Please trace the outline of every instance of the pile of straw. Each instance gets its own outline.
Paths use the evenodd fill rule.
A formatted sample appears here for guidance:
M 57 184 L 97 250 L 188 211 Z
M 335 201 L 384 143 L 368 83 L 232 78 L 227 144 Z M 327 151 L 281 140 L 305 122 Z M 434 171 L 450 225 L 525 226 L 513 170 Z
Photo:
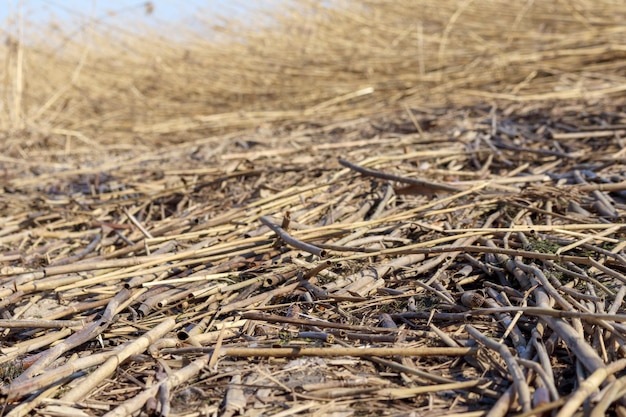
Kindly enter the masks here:
M 574 414 L 584 409 L 596 415 L 623 413 L 626 265 L 623 220 L 626 210 L 624 79 L 625 12 L 619 2 L 418 1 L 317 2 L 301 0 L 263 14 L 252 29 L 234 21 L 167 39 L 149 30 L 141 36 L 96 20 L 77 35 L 54 29 L 8 32 L 3 55 L 0 125 L 4 151 L 0 158 L 0 325 L 3 335 L 0 351 L 1 396 L 5 415 L 247 415 L 505 415 Z

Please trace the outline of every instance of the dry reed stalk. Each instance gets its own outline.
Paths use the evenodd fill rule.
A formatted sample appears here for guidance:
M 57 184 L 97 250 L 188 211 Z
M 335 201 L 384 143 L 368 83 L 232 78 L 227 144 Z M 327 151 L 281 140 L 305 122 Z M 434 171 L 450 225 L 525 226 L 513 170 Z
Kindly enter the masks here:
M 570 349 L 575 352 L 578 360 L 591 372 L 603 366 L 602 360 L 597 353 L 581 336 L 573 327 L 564 321 L 555 319 L 548 316 L 542 316 L 542 318 L 567 344 Z M 537 300 L 536 300 L 538 307 L 548 308 L 550 298 L 546 291 L 539 288 L 535 290 Z M 518 267 L 522 267 L 523 270 L 533 274 L 535 276 L 542 275 L 541 271 L 535 266 L 523 266 L 519 263 L 515 263 Z
M 114 352 L 103 352 L 103 353 L 92 355 L 77 359 L 59 367 L 55 368 L 53 372 L 45 373 L 24 381 L 14 381 L 7 386 L 2 388 L 2 393 L 9 401 L 13 401 L 31 393 L 42 389 L 74 374 L 77 372 L 99 365 L 106 361 L 109 357 L 115 354 Z
M 108 326 L 120 304 L 125 300 L 131 296 L 130 291 L 123 289 L 120 293 L 110 300 L 101 318 L 97 321 L 86 325 L 83 329 L 69 337 L 67 339 L 53 347 L 44 355 L 38 358 L 36 362 L 31 365 L 28 369 L 13 381 L 22 381 L 41 371 L 65 352 L 75 347 L 80 345 L 86 341 L 92 339 L 105 330 Z
M 522 404 L 523 411 L 528 412 L 531 408 L 531 401 L 529 388 L 525 380 L 525 376 L 520 366 L 513 356 L 504 345 L 493 340 L 485 336 L 473 327 L 470 324 L 465 327 L 470 335 L 489 348 L 497 351 L 502 357 L 506 363 L 508 371 L 509 371 L 515 387 L 519 399 L 517 400 Z
M 314 320 L 294 318 L 271 315 L 263 313 L 250 312 L 242 313 L 242 317 L 251 320 L 260 320 L 272 322 L 280 322 L 303 325 L 320 327 L 321 328 L 332 328 L 348 330 L 357 332 L 378 333 L 388 333 L 394 331 L 391 329 L 357 326 L 339 323 L 326 322 L 319 320 Z
M 410 367 L 390 360 L 376 357 L 369 359 L 382 365 L 398 371 L 406 373 L 408 375 L 414 375 L 429 381 L 435 382 L 441 384 L 453 383 L 453 380 L 439 376 L 435 374 L 418 369 L 414 367 Z M 498 398 L 500 394 L 488 388 L 483 388 L 471 387 L 467 390 L 474 392 L 478 392 L 492 398 Z M 483 385 L 487 381 L 482 380 L 476 381 L 478 385 Z
M 598 417 L 606 414 L 608 410 L 612 403 L 618 401 L 624 388 L 624 378 L 622 377 L 612 383 L 601 398 L 597 403 L 590 414 L 593 417 Z M 623 406 L 618 405 L 619 412 L 623 411 Z
M 417 395 L 422 394 L 436 392 L 442 392 L 448 390 L 466 390 L 477 386 L 477 381 L 466 381 L 464 382 L 459 382 L 448 384 L 443 384 L 409 388 L 397 388 L 393 389 L 387 388 L 382 389 L 376 392 L 376 394 L 384 398 L 391 399 L 411 398 Z
M 572 416 L 585 399 L 594 391 L 611 375 L 623 369 L 626 365 L 626 360 L 621 359 L 604 367 L 599 368 L 592 373 L 586 380 L 582 382 L 579 388 L 566 402 L 557 414 L 558 417 L 567 417 Z
M 457 192 L 462 191 L 460 188 L 444 184 L 433 183 L 433 182 L 397 176 L 369 169 L 363 167 L 342 159 L 339 159 L 340 164 L 364 175 L 407 184 L 415 188 L 410 189 L 412 192 L 425 193 L 431 193 L 435 191 Z
M 53 385 L 52 387 L 48 388 L 37 394 L 36 398 L 31 398 L 27 401 L 25 401 L 13 408 L 10 412 L 5 415 L 15 417 L 23 417 L 28 415 L 38 406 L 48 398 L 58 391 L 59 387 Z
M 11 319 L 7 320 L 0 320 L 0 328 L 69 328 L 75 328 L 82 327 L 86 324 L 81 321 L 47 320 L 30 320 Z
M 419 245 L 412 245 L 407 248 L 403 248 L 381 251 L 384 253 L 409 254 L 423 254 L 446 253 L 458 251 L 464 251 L 476 253 L 488 253 L 501 254 L 513 256 L 518 256 L 541 260 L 564 262 L 570 262 L 576 264 L 588 265 L 593 266 L 594 260 L 578 256 L 564 255 L 511 249 L 499 248 L 493 248 L 482 246 L 462 246 L 456 247 L 452 246 L 434 247 L 423 248 L 421 244 Z
M 42 355 L 38 354 L 29 359 L 19 358 L 24 354 L 38 350 L 58 342 L 71 335 L 72 331 L 66 328 L 53 333 L 49 333 L 36 337 L 31 337 L 29 340 L 14 344 L 10 347 L 1 349 L 1 351 L 5 356 L 0 359 L 0 363 L 5 363 L 19 359 L 27 365 L 29 365 Z
M 196 360 L 190 364 L 182 368 L 158 383 L 134 397 L 130 400 L 120 405 L 104 415 L 108 417 L 121 416 L 129 415 L 143 406 L 147 400 L 155 395 L 161 385 L 166 384 L 171 388 L 178 386 L 198 374 L 208 363 L 210 359 L 210 355 L 207 355 L 202 358 Z
M 268 300 L 275 296 L 277 296 L 292 293 L 301 283 L 291 283 L 258 295 L 238 302 L 234 302 L 226 304 L 219 309 L 220 313 L 225 314 L 232 311 L 237 311 L 254 307 L 249 307 L 255 304 L 264 300 Z
M 476 350 L 472 348 L 449 348 L 445 347 L 441 348 L 430 348 L 426 347 L 416 348 L 403 347 L 393 348 L 345 348 L 341 347 L 327 348 L 312 348 L 290 347 L 285 347 L 281 348 L 229 348 L 220 350 L 219 354 L 223 356 L 244 357 L 299 357 L 304 356 L 327 357 L 350 356 L 358 357 L 369 356 L 377 357 L 382 356 L 413 356 L 417 357 L 440 356 L 455 356 L 476 355 Z
M 93 372 L 78 385 L 74 388 L 63 395 L 61 399 L 70 402 L 76 402 L 80 400 L 92 390 L 104 379 L 113 374 L 119 365 L 131 356 L 141 353 L 151 344 L 173 329 L 176 323 L 173 318 L 168 318 L 142 336 L 136 339 L 110 357 Z
M 315 246 L 298 240 L 292 237 L 282 228 L 274 224 L 269 218 L 265 216 L 260 217 L 261 222 L 267 226 L 273 231 L 274 231 L 279 238 L 280 239 L 291 246 L 313 254 L 322 258 L 328 255 L 326 251 Z

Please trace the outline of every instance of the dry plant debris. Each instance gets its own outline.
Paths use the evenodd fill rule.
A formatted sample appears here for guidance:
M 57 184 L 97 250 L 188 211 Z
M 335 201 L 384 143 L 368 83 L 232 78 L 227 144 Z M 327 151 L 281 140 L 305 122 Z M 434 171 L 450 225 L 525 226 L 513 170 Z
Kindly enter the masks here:
M 2 194 L 2 299 L 4 336 L 2 349 L 3 395 L 9 415 L 21 415 L 34 408 L 45 414 L 77 412 L 124 416 L 142 409 L 178 415 L 194 410 L 202 414 L 306 414 L 321 408 L 326 413 L 366 414 L 376 407 L 382 414 L 498 412 L 562 409 L 559 415 L 571 415 L 590 395 L 595 411 L 619 406 L 626 317 L 622 305 L 626 287 L 623 221 L 626 186 L 620 134 L 623 116 L 590 115 L 584 122 L 572 111 L 537 122 L 534 112 L 509 118 L 491 108 L 440 113 L 441 127 L 423 132 L 391 129 L 409 119 L 420 121 L 434 116 L 417 111 L 386 119 L 386 131 L 374 119 L 256 136 L 252 149 L 246 149 L 245 135 L 213 138 L 137 156 L 113 171 L 100 167 L 13 179 Z M 221 154 L 200 158 L 196 149 L 220 143 Z
M 0 197 L 0 362 L 2 411 L 5 416 L 162 415 L 334 415 L 574 416 L 583 409 L 591 415 L 624 414 L 626 257 L 623 220 L 626 206 L 624 80 L 623 6 L 610 2 L 488 2 L 450 1 L 338 2 L 336 9 L 305 0 L 274 15 L 272 25 L 247 32 L 233 23 L 219 28 L 224 37 L 207 42 L 191 37 L 183 42 L 99 30 L 85 43 L 53 33 L 29 43 L 11 36 L 6 42 L 0 123 L 4 143 Z

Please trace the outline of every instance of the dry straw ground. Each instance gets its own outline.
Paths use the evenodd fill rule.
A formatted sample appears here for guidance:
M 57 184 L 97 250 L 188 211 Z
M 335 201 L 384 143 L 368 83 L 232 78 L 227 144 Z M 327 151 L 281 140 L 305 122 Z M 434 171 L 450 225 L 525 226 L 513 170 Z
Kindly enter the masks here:
M 254 27 L 241 22 L 207 20 L 205 29 L 181 30 L 167 38 L 149 28 L 130 31 L 107 20 L 93 21 L 74 33 L 55 26 L 8 25 L 2 55 L 0 189 L 0 363 L 3 416 L 164 415 L 387 416 L 625 415 L 626 265 L 623 221 L 626 209 L 624 92 L 626 87 L 626 11 L 621 1 L 386 0 L 326 2 L 295 0 L 256 17 Z

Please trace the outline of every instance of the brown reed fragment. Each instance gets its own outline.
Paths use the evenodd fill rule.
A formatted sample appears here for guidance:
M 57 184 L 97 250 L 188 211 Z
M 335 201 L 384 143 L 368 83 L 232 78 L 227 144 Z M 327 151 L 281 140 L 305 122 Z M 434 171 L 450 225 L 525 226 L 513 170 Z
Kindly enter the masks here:
M 616 294 L 605 285 L 596 279 L 587 275 L 584 271 L 577 272 L 573 270 L 576 265 L 564 263 L 570 267 L 568 268 L 563 266 L 552 261 L 544 261 L 546 265 L 553 269 L 573 277 L 581 279 L 592 284 L 603 291 L 606 294 L 612 297 Z
M 109 302 L 100 319 L 85 326 L 82 329 L 50 349 L 43 355 L 38 358 L 28 369 L 13 381 L 19 382 L 29 378 L 41 371 L 65 352 L 90 340 L 96 337 L 104 331 L 110 325 L 114 315 L 115 315 L 120 304 L 131 296 L 130 290 L 123 289 L 113 298 Z
M 293 283 L 282 286 L 261 294 L 239 301 L 226 304 L 219 309 L 219 314 L 226 314 L 233 311 L 238 311 L 247 308 L 255 308 L 250 306 L 265 300 L 267 301 L 276 296 L 292 293 L 299 285 L 299 283 Z
M 496 312 L 522 312 L 525 314 L 540 317 L 546 316 L 558 318 L 580 318 L 578 319 L 593 321 L 599 319 L 603 319 L 609 321 L 622 322 L 626 322 L 626 314 L 615 314 L 597 313 L 574 311 L 570 311 L 556 310 L 550 307 L 506 307 L 502 307 L 487 309 L 478 309 L 466 312 L 467 315 L 484 315 Z
M 46 320 L 53 320 L 57 319 L 78 313 L 91 310 L 100 307 L 105 306 L 109 303 L 109 299 L 104 298 L 99 300 L 77 303 L 59 310 L 53 313 L 50 313 L 43 318 Z
M 9 348 L 5 348 L 2 350 L 3 356 L 0 357 L 0 364 L 15 361 L 19 358 L 19 362 L 28 367 L 46 353 L 40 353 L 32 355 L 28 357 L 20 357 L 28 352 L 33 352 L 58 342 L 71 335 L 72 331 L 67 328 L 65 328 L 53 333 L 47 333 L 38 337 L 32 337 L 28 340 L 15 344 Z
M 293 318 L 253 312 L 246 312 L 242 314 L 243 318 L 251 320 L 259 320 L 271 322 L 286 323 L 308 326 L 313 326 L 323 328 L 330 328 L 348 330 L 356 332 L 381 333 L 385 333 L 394 332 L 394 329 L 390 329 L 374 327 L 360 326 L 356 326 L 339 323 L 334 323 L 316 320 Z
M 591 417 L 599 417 L 607 415 L 608 409 L 615 402 L 615 408 L 619 410 L 617 414 L 623 414 L 624 410 L 622 405 L 617 403 L 622 396 L 626 380 L 622 377 L 611 383 L 593 409 L 590 414 Z
M 21 403 L 11 410 L 6 416 L 15 417 L 24 417 L 29 415 L 32 411 L 32 410 L 41 405 L 41 403 L 46 402 L 59 390 L 58 386 L 53 385 L 53 386 L 47 389 L 37 393 L 28 398 L 28 400 Z M 67 413 L 67 410 L 62 410 L 62 414 Z
M 137 309 L 138 313 L 143 316 L 147 316 L 154 308 L 163 308 L 173 301 L 177 301 L 187 296 L 192 293 L 192 290 L 187 290 L 176 288 L 171 288 L 168 286 L 161 286 L 159 287 L 154 287 L 150 297 L 145 299 Z
M 320 340 L 324 342 L 324 343 L 331 344 L 334 342 L 335 338 L 334 334 L 323 332 L 299 332 L 298 334 L 298 338 L 312 339 L 316 340 Z
M 317 243 L 316 246 L 320 248 L 325 250 L 329 250 L 335 252 L 360 252 L 375 253 L 380 250 L 373 248 L 365 248 L 353 246 L 337 245 L 333 244 Z
M 68 274 L 72 273 L 88 271 L 96 269 L 107 269 L 117 267 L 134 266 L 139 265 L 151 258 L 145 256 L 144 259 L 138 258 L 118 259 L 107 261 L 101 260 L 87 263 L 85 262 L 66 265 L 50 266 L 41 270 L 42 276 L 47 277 L 54 275 Z
M 553 400 L 558 400 L 559 398 L 558 392 L 555 386 L 551 376 L 547 373 L 544 370 L 539 364 L 533 361 L 528 360 L 521 358 L 518 359 L 520 365 L 527 367 L 536 373 L 540 377 L 543 384 L 548 390 Z M 537 402 L 533 401 L 533 408 L 536 408 L 536 403 Z
M 473 388 L 477 386 L 477 381 L 465 381 L 463 382 L 457 382 L 449 384 L 434 385 L 430 384 L 427 386 L 407 388 L 385 388 L 378 391 L 377 393 L 380 397 L 388 399 L 398 399 L 411 398 L 420 394 L 436 392 L 443 392 L 449 390 L 466 390 L 469 388 Z
M 529 272 L 533 274 L 538 283 L 551 299 L 555 301 L 563 310 L 568 311 L 574 311 L 574 309 L 570 303 L 562 297 L 560 293 L 556 290 L 540 268 L 534 265 L 527 265 L 522 262 L 518 261 L 514 261 L 515 267 L 520 269 L 525 272 Z
M 167 318 L 158 325 L 117 352 L 110 357 L 101 365 L 78 385 L 74 388 L 63 395 L 60 399 L 70 402 L 78 402 L 99 384 L 103 379 L 108 377 L 113 374 L 118 366 L 131 356 L 141 353 L 151 344 L 173 329 L 176 323 L 174 318 Z
M 430 381 L 442 384 L 447 383 L 452 383 L 453 380 L 440 376 L 430 372 L 423 371 L 414 367 L 410 367 L 391 360 L 378 357 L 371 357 L 370 360 L 374 362 L 409 375 L 414 375 L 424 379 Z M 476 386 L 468 388 L 468 391 L 475 392 L 485 395 L 491 398 L 498 398 L 500 394 L 497 392 L 484 386 L 488 385 L 488 382 L 483 380 L 478 380 Z
M 260 221 L 271 229 L 282 240 L 287 244 L 296 248 L 310 253 L 322 258 L 326 257 L 328 255 L 326 251 L 313 245 L 306 243 L 292 237 L 284 230 L 280 227 L 273 223 L 273 222 L 269 217 L 265 216 L 260 216 Z
M 57 277 L 54 276 L 47 279 L 45 278 L 39 279 L 32 282 L 28 282 L 21 284 L 16 287 L 18 292 L 29 293 L 37 291 L 40 292 L 59 288 L 63 286 L 75 284 L 77 282 L 86 279 L 82 276 L 77 274 L 72 274 L 68 275 L 64 275 Z
M 597 261 L 590 257 L 589 260 L 590 265 L 599 270 L 603 272 L 609 276 L 616 279 L 622 283 L 622 284 L 626 284 L 626 276 L 618 271 L 610 268 Z
M 58 367 L 53 370 L 23 381 L 14 381 L 4 386 L 0 387 L 0 394 L 4 396 L 9 401 L 15 400 L 51 385 L 60 380 L 68 377 L 75 373 L 101 364 L 116 352 L 103 352 L 98 354 L 90 355 L 77 359 Z
M 316 286 L 305 280 L 303 280 L 299 283 L 299 287 L 303 288 L 304 289 L 309 293 L 319 299 L 325 299 L 329 298 L 328 292 Z
M 425 193 L 431 193 L 437 191 L 456 192 L 463 191 L 463 188 L 453 186 L 445 184 L 435 183 L 428 181 L 397 176 L 366 168 L 352 163 L 340 158 L 339 163 L 344 166 L 364 175 L 408 184 L 416 188 L 416 190 L 412 189 L 412 192 Z
M 136 217 L 131 214 L 126 207 L 123 207 L 122 209 L 124 213 L 132 224 L 139 229 L 144 236 L 144 237 L 149 239 L 153 238 L 153 237 L 149 231 L 136 219 Z
M 144 283 L 158 278 L 158 275 L 154 274 L 145 274 L 133 278 L 128 281 L 125 285 L 126 288 L 133 288 L 138 286 Z M 178 243 L 179 242 L 175 241 L 170 241 L 155 251 L 151 254 L 155 256 L 171 252 L 173 250 L 177 247 Z
M 586 380 L 583 380 L 580 386 L 566 402 L 559 412 L 557 413 L 557 417 L 567 417 L 572 416 L 587 397 L 594 391 L 611 375 L 618 372 L 626 367 L 626 359 L 622 359 L 595 370 Z
M 340 290 L 336 292 L 340 295 L 344 295 L 349 292 L 362 296 L 366 295 L 356 290 L 368 289 L 372 285 L 378 283 L 382 286 L 382 277 L 392 273 L 396 270 L 413 264 L 422 261 L 426 256 L 422 254 L 413 254 L 394 259 L 387 263 L 382 264 L 374 268 L 369 268 L 346 277 L 343 277 L 326 285 L 328 291 Z
M 81 251 L 72 256 L 61 260 L 50 265 L 51 266 L 56 266 L 65 265 L 77 262 L 84 258 L 89 254 L 94 251 L 94 250 L 100 243 L 102 239 L 102 233 L 97 233 L 94 237 L 90 243 Z
M 529 388 L 525 380 L 525 377 L 518 363 L 504 344 L 499 343 L 485 336 L 477 330 L 472 325 L 468 325 L 464 327 L 472 337 L 489 348 L 497 351 L 502 357 L 506 363 L 511 376 L 524 412 L 531 410 L 531 401 Z
M 18 300 L 25 296 L 25 292 L 20 290 L 16 291 L 10 290 L 8 295 L 3 295 L 0 299 L 0 309 L 4 309 L 8 306 L 17 304 Z M 0 293 L 2 293 L 1 289 Z
M 106 417 L 122 417 L 130 415 L 139 410 L 146 402 L 150 398 L 154 397 L 160 388 L 161 385 L 166 384 L 170 387 L 176 387 L 198 374 L 207 365 L 209 358 L 208 354 L 202 358 L 198 359 L 170 375 L 161 381 L 121 404 L 104 415 Z
M 303 276 L 303 279 L 309 279 L 315 276 L 325 269 L 329 268 L 331 266 L 331 262 L 330 261 L 326 261 L 319 264 L 305 273 Z
M 348 356 L 359 357 L 400 356 L 422 357 L 441 356 L 464 356 L 468 355 L 472 356 L 477 354 L 476 348 L 455 347 L 421 347 L 417 348 L 401 347 L 375 348 L 377 347 L 359 348 L 333 347 L 323 348 L 310 348 L 295 346 L 294 347 L 250 348 L 222 348 L 219 352 L 220 356 L 241 357 L 301 357 L 305 356 L 324 357 L 333 357 Z M 212 352 L 215 348 L 202 348 L 198 351 L 208 351 Z
M 84 321 L 76 320 L 56 320 L 30 319 L 0 319 L 0 328 L 48 328 L 46 329 L 55 328 L 79 328 L 85 325 Z
M 440 247 L 418 248 L 404 248 L 388 250 L 384 250 L 383 253 L 412 254 L 430 254 L 456 252 L 489 253 L 516 256 L 534 259 L 557 261 L 561 263 L 568 262 L 585 265 L 592 265 L 592 260 L 589 258 L 577 256 L 555 254 L 522 250 L 481 246 L 442 246 Z M 607 264 L 618 265 L 618 261 L 607 260 Z
M 592 372 L 603 366 L 603 362 L 597 353 L 581 336 L 573 327 L 564 321 L 559 319 L 555 319 L 547 315 L 542 317 L 542 320 L 566 342 L 570 350 L 575 353 L 577 359 L 584 365 L 586 369 Z M 542 288 L 538 288 L 533 291 L 535 295 L 536 305 L 543 308 L 549 308 L 549 298 L 546 292 Z M 533 274 L 539 274 L 542 272 L 535 266 L 528 266 L 524 268 Z

